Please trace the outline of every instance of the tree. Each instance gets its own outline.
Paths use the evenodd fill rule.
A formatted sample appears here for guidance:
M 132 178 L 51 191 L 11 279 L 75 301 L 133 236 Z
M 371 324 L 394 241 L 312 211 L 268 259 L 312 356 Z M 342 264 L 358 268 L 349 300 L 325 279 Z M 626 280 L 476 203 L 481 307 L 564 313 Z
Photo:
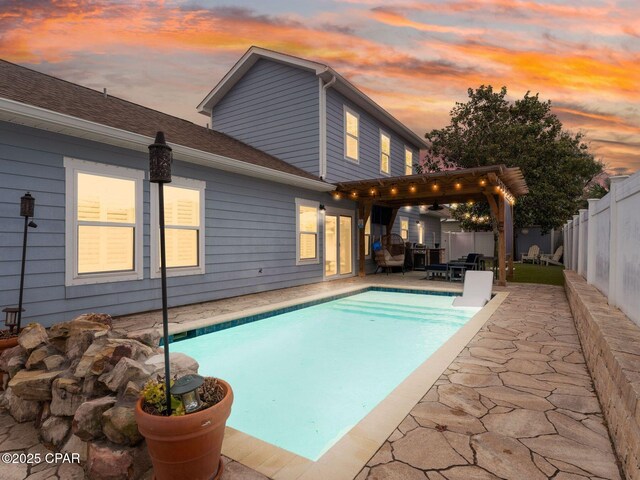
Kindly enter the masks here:
M 491 86 L 482 86 L 475 90 L 468 89 L 469 100 L 465 103 L 457 103 L 452 110 L 450 125 L 440 129 L 434 129 L 425 135 L 429 143 L 425 159 L 420 168 L 423 172 L 457 168 L 467 168 L 503 164 L 513 167 L 520 167 L 530 190 L 529 194 L 517 200 L 514 210 L 514 223 L 516 227 L 539 225 L 544 233 L 560 226 L 578 210 L 585 189 L 603 170 L 603 166 L 589 151 L 582 133 L 573 134 L 563 129 L 562 123 L 551 111 L 551 101 L 541 102 L 538 97 L 527 92 L 524 97 L 511 103 L 506 98 L 508 88 L 504 87 L 496 93 Z M 490 214 L 488 207 L 484 202 L 471 207 L 463 206 L 455 210 L 455 218 L 465 219 L 467 212 L 478 217 Z

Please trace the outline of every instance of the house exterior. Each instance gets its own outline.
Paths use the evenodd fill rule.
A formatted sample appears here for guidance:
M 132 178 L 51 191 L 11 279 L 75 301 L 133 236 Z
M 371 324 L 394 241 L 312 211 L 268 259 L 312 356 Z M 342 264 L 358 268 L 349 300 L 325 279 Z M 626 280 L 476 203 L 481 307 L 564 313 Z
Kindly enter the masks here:
M 0 307 L 17 305 L 23 221 L 19 214 L 19 199 L 27 190 L 35 197 L 37 230 L 30 230 L 24 300 L 24 321 L 36 321 L 48 326 L 88 311 L 104 311 L 115 316 L 156 309 L 160 306 L 157 212 L 157 192 L 148 179 L 148 147 L 158 129 L 164 132 L 174 154 L 173 182 L 166 187 L 167 255 L 171 307 L 355 275 L 357 258 L 357 216 L 354 201 L 333 198 L 334 182 L 402 174 L 406 164 L 417 161 L 422 140 L 327 66 L 252 47 L 201 104 L 199 110 L 211 118 L 211 129 L 0 60 L 0 295 Z M 439 236 L 439 219 L 422 213 L 417 207 L 399 213 L 394 229 L 409 241 L 428 243 Z M 365 227 L 369 239 L 364 254 L 369 258 L 371 240 L 383 231 L 374 214 Z

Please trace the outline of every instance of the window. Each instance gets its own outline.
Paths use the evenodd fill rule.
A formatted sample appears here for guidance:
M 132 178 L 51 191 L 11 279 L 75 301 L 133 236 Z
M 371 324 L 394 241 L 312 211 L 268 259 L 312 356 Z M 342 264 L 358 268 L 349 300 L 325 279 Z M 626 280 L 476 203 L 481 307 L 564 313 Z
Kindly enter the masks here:
M 365 225 L 364 231 L 365 241 L 365 257 L 370 255 L 371 237 L 371 215 L 370 215 Z
M 391 141 L 390 136 L 386 133 L 380 130 L 380 172 L 386 174 L 390 174 L 390 149 Z
M 418 243 L 420 244 L 424 244 L 424 222 L 418 222 Z
M 144 171 L 68 158 L 64 158 L 66 181 L 66 240 L 65 282 L 66 286 L 139 279 L 143 278 L 142 257 L 142 184 L 144 177 Z
M 405 145 L 405 175 L 412 175 L 413 173 L 413 151 L 407 147 Z
M 296 260 L 297 264 L 319 263 L 318 250 L 318 237 L 319 203 L 300 199 L 296 199 L 296 213 L 297 255 Z
M 407 241 L 409 237 L 409 221 L 407 217 L 400 217 L 400 235 L 403 239 L 403 240 Z
M 344 109 L 344 142 L 345 148 L 344 152 L 345 158 L 358 162 L 359 158 L 359 117 L 357 113 L 345 106 Z
M 164 185 L 165 229 L 167 276 L 174 276 L 205 274 L 204 250 L 205 240 L 204 234 L 205 226 L 204 205 L 206 182 L 173 176 L 171 183 Z M 151 184 L 151 278 L 160 278 L 160 254 L 159 213 L 158 184 Z

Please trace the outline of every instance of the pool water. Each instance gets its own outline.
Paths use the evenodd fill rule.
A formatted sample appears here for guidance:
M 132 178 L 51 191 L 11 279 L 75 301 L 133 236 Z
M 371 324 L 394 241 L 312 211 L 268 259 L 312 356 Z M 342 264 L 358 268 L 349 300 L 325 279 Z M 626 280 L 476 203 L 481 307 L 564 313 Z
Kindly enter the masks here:
M 200 364 L 199 374 L 220 377 L 229 382 L 234 390 L 235 399 L 227 425 L 243 432 L 315 461 L 366 415 L 400 383 L 469 320 L 480 309 L 451 307 L 454 296 L 368 291 L 171 344 L 171 351 L 183 352 L 195 358 Z

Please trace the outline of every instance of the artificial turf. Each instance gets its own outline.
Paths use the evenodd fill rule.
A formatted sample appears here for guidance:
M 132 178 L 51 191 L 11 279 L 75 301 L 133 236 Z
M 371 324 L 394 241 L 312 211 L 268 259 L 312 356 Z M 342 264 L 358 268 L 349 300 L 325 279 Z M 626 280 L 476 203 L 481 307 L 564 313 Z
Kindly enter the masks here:
M 517 262 L 514 266 L 514 275 L 512 281 L 522 283 L 531 283 L 557 285 L 564 285 L 564 280 L 562 272 L 564 267 L 560 266 L 552 266 L 536 265 L 528 263 L 522 264 Z

